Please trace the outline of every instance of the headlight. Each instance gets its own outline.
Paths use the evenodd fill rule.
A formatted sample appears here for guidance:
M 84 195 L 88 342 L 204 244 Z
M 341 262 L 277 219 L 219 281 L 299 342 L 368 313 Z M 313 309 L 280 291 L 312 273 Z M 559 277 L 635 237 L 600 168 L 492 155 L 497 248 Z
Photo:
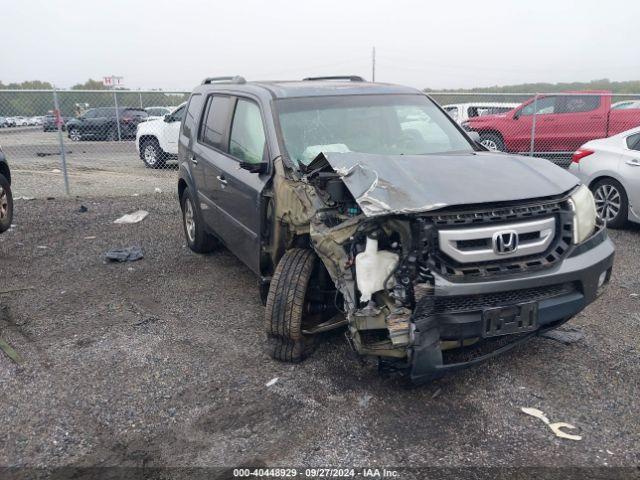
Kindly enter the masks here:
M 577 189 L 575 193 L 571 195 L 569 201 L 574 212 L 573 229 L 573 240 L 574 244 L 579 244 L 588 238 L 593 232 L 595 228 L 597 215 L 594 197 L 587 186 L 583 185 Z

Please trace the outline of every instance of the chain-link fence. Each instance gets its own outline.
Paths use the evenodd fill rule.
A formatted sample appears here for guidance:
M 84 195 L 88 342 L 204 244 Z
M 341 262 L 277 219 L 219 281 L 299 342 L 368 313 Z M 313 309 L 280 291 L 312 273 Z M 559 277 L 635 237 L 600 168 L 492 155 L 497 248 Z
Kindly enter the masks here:
M 15 195 L 33 197 L 57 196 L 66 193 L 83 196 L 113 196 L 151 193 L 158 190 L 169 191 L 175 188 L 177 144 L 181 117 L 184 109 L 179 107 L 188 99 L 188 92 L 175 92 L 108 90 L 85 91 L 81 90 L 54 91 L 48 90 L 0 90 L 0 128 L 0 142 L 13 171 Z M 574 151 L 589 140 L 610 136 L 640 125 L 640 95 L 621 95 L 592 92 L 566 93 L 475 93 L 429 92 L 464 129 L 478 132 L 481 142 L 491 149 L 526 155 L 546 157 L 565 167 L 569 164 Z
M 483 145 L 493 150 L 547 158 L 564 167 L 569 165 L 573 153 L 585 143 L 593 139 L 609 137 L 640 125 L 640 95 L 621 95 L 599 92 L 566 92 L 537 94 L 525 93 L 504 94 L 496 93 L 432 93 L 433 98 L 440 103 L 451 116 L 467 130 L 477 132 Z
M 180 107 L 188 98 L 189 92 L 176 92 L 105 90 L 90 91 L 78 90 L 59 91 L 43 90 L 0 90 L 0 144 L 11 165 L 15 196 L 46 197 L 64 194 L 87 196 L 112 196 L 151 193 L 175 188 L 176 170 L 177 140 L 181 111 Z M 137 129 L 150 133 L 136 142 Z

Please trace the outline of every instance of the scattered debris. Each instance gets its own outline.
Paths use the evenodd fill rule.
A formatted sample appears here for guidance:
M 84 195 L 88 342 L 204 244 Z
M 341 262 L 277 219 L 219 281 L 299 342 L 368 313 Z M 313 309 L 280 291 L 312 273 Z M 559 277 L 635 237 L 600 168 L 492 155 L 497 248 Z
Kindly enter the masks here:
M 52 168 L 51 173 L 61 173 L 61 170 L 57 169 L 53 169 Z
M 162 190 L 160 188 L 156 187 L 154 190 L 155 193 L 162 193 Z
M 16 197 L 15 196 L 14 201 L 17 200 L 30 201 L 35 199 L 35 197 L 21 196 L 20 197 Z
M 635 298 L 640 296 L 640 294 L 636 293 L 632 293 L 628 296 Z
M 86 206 L 82 205 L 79 208 L 79 213 L 84 213 L 88 211 L 88 208 Z
M 107 259 L 113 262 L 119 262 L 136 261 L 144 258 L 143 252 L 141 246 L 132 246 L 125 248 L 114 248 L 108 251 L 105 255 Z
M 358 402 L 361 407 L 366 408 L 368 407 L 370 402 L 373 397 L 373 396 L 367 393 L 365 393 L 359 400 Z
M 92 240 L 98 238 L 95 236 L 86 236 L 85 235 L 84 240 Z
M 32 286 L 27 286 L 29 287 L 12 288 L 14 289 L 1 290 L 0 293 L 1 294 L 6 294 L 11 293 L 24 291 L 31 290 L 35 287 Z
M 159 317 L 151 316 L 133 324 L 135 326 L 141 326 L 146 325 L 157 322 L 161 319 Z
M 431 395 L 431 399 L 434 399 L 439 396 L 442 390 L 439 388 Z
M 566 345 L 570 344 L 575 343 L 584 338 L 584 333 L 580 330 L 576 328 L 570 327 L 572 328 L 560 329 L 556 329 L 545 332 L 540 335 L 542 337 L 557 341 Z
M 571 424 L 564 422 L 559 422 L 551 423 L 549 420 L 541 410 L 534 408 L 525 407 L 521 407 L 521 411 L 526 414 L 542 420 L 545 424 L 549 426 L 555 435 L 560 438 L 579 441 L 582 440 L 582 436 L 569 434 L 562 431 L 562 428 L 575 429 L 576 427 Z
M 35 248 L 39 249 L 43 249 L 43 250 L 48 248 L 48 246 L 44 245 L 40 245 Z
M 265 384 L 266 387 L 270 387 L 274 385 L 278 380 L 278 377 L 275 377 Z
M 143 210 L 139 210 L 132 213 L 124 215 L 113 222 L 113 223 L 118 224 L 133 224 L 138 223 L 148 216 L 148 211 Z
M 36 152 L 36 156 L 38 157 L 55 156 L 60 155 L 60 151 L 56 151 L 58 152 Z M 65 151 L 65 155 L 66 153 L 67 155 L 72 153 L 72 151 Z
M 12 360 L 18 364 L 22 364 L 23 360 L 19 354 L 7 343 L 1 338 L 0 339 L 0 349 Z

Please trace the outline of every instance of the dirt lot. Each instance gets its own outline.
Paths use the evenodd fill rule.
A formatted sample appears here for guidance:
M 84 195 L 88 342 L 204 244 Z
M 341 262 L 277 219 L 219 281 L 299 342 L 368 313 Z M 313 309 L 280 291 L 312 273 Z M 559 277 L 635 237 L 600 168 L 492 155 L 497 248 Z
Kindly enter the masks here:
M 153 170 L 145 167 L 136 150 L 134 141 L 130 139 L 121 142 L 91 141 L 72 142 L 63 131 L 70 190 L 71 195 L 113 196 L 152 193 L 158 188 L 168 190 L 174 187 L 177 175 L 176 162 L 170 162 L 165 170 Z M 63 195 L 65 191 L 61 164 L 58 132 L 43 132 L 41 127 L 26 127 L 13 129 L 0 129 L 0 144 L 10 164 L 14 180 L 14 195 L 41 198 Z
M 0 295 L 2 317 L 0 334 L 25 360 L 19 366 L 0 353 L 0 419 L 4 433 L 0 440 L 0 466 L 103 466 L 326 465 L 502 466 L 637 466 L 640 461 L 640 348 L 637 335 L 640 330 L 640 228 L 611 232 L 618 249 L 615 271 L 608 292 L 570 323 L 586 334 L 582 340 L 568 346 L 540 337 L 497 359 L 419 388 L 407 388 L 399 379 L 378 377 L 374 363 L 355 360 L 341 334 L 329 335 L 310 359 L 296 366 L 274 362 L 265 355 L 261 307 L 254 275 L 226 250 L 200 257 L 184 247 L 176 199 L 167 194 L 131 198 L 17 201 L 15 228 L 0 237 L 0 291 L 28 286 L 33 289 Z M 522 406 L 541 408 L 553 421 L 567 421 L 577 426 L 583 441 L 558 440 L 542 422 L 519 412 Z M 137 263 L 107 265 L 103 259 L 107 248 L 140 244 L 146 257 Z M 113 219 L 139 208 L 149 209 L 150 216 L 138 225 L 113 225 Z M 278 381 L 269 388 L 264 384 L 277 377 Z M 79 213 L 81 203 L 90 210 Z

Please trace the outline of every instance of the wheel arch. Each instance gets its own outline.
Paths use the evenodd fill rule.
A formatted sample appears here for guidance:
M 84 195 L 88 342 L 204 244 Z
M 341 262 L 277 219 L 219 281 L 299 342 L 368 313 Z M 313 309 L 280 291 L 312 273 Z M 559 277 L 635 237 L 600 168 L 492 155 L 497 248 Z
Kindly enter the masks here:
M 0 161 L 0 174 L 2 174 L 7 180 L 10 185 L 11 185 L 11 173 L 7 163 L 3 162 Z

